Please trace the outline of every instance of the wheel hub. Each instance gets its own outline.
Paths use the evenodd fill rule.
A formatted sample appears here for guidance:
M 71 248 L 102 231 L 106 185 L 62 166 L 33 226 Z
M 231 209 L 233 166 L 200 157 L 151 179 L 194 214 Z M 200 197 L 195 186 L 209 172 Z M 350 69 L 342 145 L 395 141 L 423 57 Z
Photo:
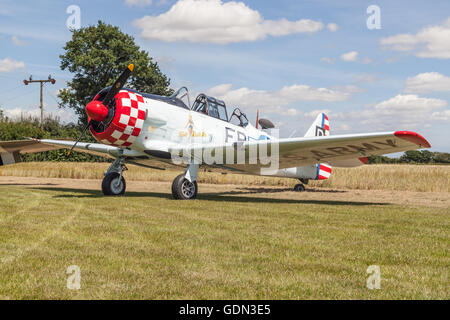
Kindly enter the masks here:
M 111 181 L 111 190 L 114 194 L 118 194 L 122 191 L 123 187 L 123 182 L 121 178 L 122 177 L 117 177 Z
M 189 180 L 185 179 L 182 184 L 182 186 L 181 190 L 184 196 L 188 198 L 192 198 L 195 193 L 195 187 L 194 183 L 190 182 Z

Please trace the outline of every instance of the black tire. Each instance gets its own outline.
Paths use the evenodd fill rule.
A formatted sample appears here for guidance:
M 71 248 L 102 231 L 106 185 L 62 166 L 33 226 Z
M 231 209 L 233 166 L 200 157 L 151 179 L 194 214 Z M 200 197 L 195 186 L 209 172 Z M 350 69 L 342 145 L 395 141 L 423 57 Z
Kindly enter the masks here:
M 122 176 L 119 186 L 117 186 L 117 183 L 120 176 L 120 174 L 116 172 L 112 172 L 114 173 L 110 173 L 105 176 L 102 182 L 102 190 L 104 195 L 111 196 L 115 196 L 122 195 L 125 193 L 126 187 L 126 183 L 124 178 Z
M 172 194 L 174 199 L 181 200 L 189 200 L 194 199 L 197 195 L 198 190 L 198 186 L 196 181 L 192 182 L 186 179 L 184 174 L 181 174 L 174 179 L 172 186 Z
M 302 184 L 298 184 L 294 186 L 294 191 L 298 192 L 302 192 L 306 190 L 305 186 Z

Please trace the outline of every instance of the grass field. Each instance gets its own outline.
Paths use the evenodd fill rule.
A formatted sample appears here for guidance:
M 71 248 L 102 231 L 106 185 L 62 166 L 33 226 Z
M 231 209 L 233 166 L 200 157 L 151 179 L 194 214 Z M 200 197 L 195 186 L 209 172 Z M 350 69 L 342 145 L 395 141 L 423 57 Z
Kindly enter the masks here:
M 170 198 L 170 182 L 152 182 L 146 191 L 132 191 L 121 197 L 103 197 L 98 187 L 100 181 L 68 180 L 63 188 L 55 183 L 61 179 L 43 179 L 36 185 L 18 177 L 0 184 L 0 298 L 61 299 L 182 299 L 336 299 L 413 299 L 449 299 L 449 256 L 450 224 L 448 207 L 426 207 L 413 203 L 404 205 L 346 200 L 346 193 L 336 194 L 341 200 L 329 200 L 336 190 L 311 192 L 318 200 L 305 200 L 309 194 L 289 192 L 260 194 L 228 192 L 220 192 L 227 186 L 202 185 L 198 199 L 193 201 L 175 201 Z M 66 289 L 66 268 L 77 264 L 81 270 L 81 290 Z M 366 286 L 368 265 L 379 265 L 381 272 L 381 290 L 369 290 Z M 357 191 L 362 195 L 370 195 L 371 191 Z M 278 199 L 283 193 L 286 199 Z
M 450 166 L 426 165 L 372 165 L 353 168 L 334 168 L 330 179 L 323 181 L 311 181 L 309 185 L 324 188 L 339 188 L 365 190 L 389 190 L 431 192 L 450 192 Z M 103 175 L 109 164 L 105 163 L 90 163 L 48 162 L 34 163 L 22 163 L 6 166 L 0 166 L 0 176 L 40 177 L 51 178 L 96 179 L 102 179 Z M 294 179 L 243 175 L 239 174 L 223 174 L 219 172 L 199 172 L 199 183 L 248 185 L 293 187 L 298 181 Z M 151 170 L 128 164 L 129 170 L 125 173 L 126 180 L 141 181 L 165 181 L 172 182 L 177 175 L 183 171 L 181 167 L 179 171 L 167 170 Z

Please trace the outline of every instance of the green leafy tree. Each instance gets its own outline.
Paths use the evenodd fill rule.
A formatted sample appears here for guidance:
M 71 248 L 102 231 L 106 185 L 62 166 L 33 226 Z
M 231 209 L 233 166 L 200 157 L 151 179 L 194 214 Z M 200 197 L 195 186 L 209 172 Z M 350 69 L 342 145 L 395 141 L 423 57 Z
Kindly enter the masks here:
M 435 163 L 439 163 L 448 164 L 450 163 L 450 153 L 436 152 L 434 152 L 434 156 L 433 159 Z
M 368 163 L 371 164 L 386 164 L 397 163 L 400 161 L 396 158 L 390 158 L 386 156 L 369 156 L 368 159 Z
M 427 150 L 417 151 L 419 150 L 410 150 L 412 151 L 407 151 L 401 156 L 400 160 L 404 162 L 411 163 L 429 163 L 432 161 L 433 157 L 433 153 Z
M 40 127 L 40 119 L 36 117 L 29 117 L 22 115 L 20 118 L 12 120 L 5 117 L 0 123 L 0 141 L 21 140 L 25 137 L 44 138 L 70 138 L 75 139 L 80 135 L 81 131 L 75 124 L 62 124 L 58 118 L 54 118 L 50 116 L 45 118 L 43 130 Z M 81 161 L 100 162 L 109 161 L 109 159 L 102 157 L 79 152 L 73 152 L 69 158 L 66 149 L 61 149 L 59 150 L 55 150 L 43 152 L 26 154 L 21 157 L 23 161 L 70 161 L 77 162 Z
M 85 106 L 92 100 L 97 92 L 106 87 L 112 85 L 123 70 L 132 62 L 135 66 L 134 71 L 125 86 L 141 91 L 162 95 L 167 95 L 173 92 L 169 87 L 170 79 L 161 72 L 157 63 L 152 60 L 148 53 L 135 44 L 133 37 L 124 33 L 117 27 L 99 21 L 97 25 L 83 28 L 73 31 L 71 40 L 67 42 L 64 48 L 65 52 L 61 57 L 61 69 L 69 71 L 74 74 L 72 81 L 67 82 L 67 88 L 62 90 L 58 95 L 61 100 L 60 106 L 73 109 L 79 117 L 79 124 L 87 124 L 87 117 L 84 111 Z

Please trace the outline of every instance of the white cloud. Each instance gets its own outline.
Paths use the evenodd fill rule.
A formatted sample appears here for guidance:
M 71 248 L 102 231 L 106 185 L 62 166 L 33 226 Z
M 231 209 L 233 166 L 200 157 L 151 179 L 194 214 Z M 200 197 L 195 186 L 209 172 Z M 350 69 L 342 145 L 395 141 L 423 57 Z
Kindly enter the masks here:
M 6 59 L 0 60 L 0 72 L 11 72 L 18 69 L 24 69 L 25 67 L 25 63 L 21 61 L 16 61 L 9 58 L 4 58 Z
M 160 57 L 155 57 L 154 60 L 158 63 L 160 67 L 168 69 L 172 69 L 173 65 L 176 59 L 170 56 L 158 56 Z
M 296 85 L 286 86 L 276 91 L 255 90 L 244 87 L 237 89 L 232 89 L 232 84 L 222 84 L 211 88 L 206 92 L 210 95 L 225 101 L 228 106 L 238 106 L 248 111 L 256 111 L 256 109 L 262 110 L 267 113 L 275 113 L 283 115 L 298 115 L 302 113 L 294 108 L 284 108 L 290 104 L 299 101 L 324 101 L 328 102 L 341 101 L 348 99 L 351 93 L 347 92 L 323 88 L 315 88 L 305 85 Z
M 134 26 L 141 30 L 141 36 L 146 39 L 162 40 L 167 42 L 182 41 L 223 44 L 237 42 L 261 40 L 269 36 L 282 36 L 297 33 L 314 33 L 324 28 L 323 22 L 306 19 L 291 21 L 286 19 L 274 20 L 264 20 L 259 12 L 250 8 L 242 2 L 223 2 L 219 0 L 180 0 L 173 5 L 170 10 L 157 16 L 146 16 L 133 22 Z
M 125 1 L 127 6 L 145 6 L 150 5 L 152 4 L 152 0 L 127 0 Z
M 333 112 L 329 109 L 316 109 L 314 110 L 313 110 L 304 114 L 304 117 L 307 118 L 311 118 L 315 119 L 319 113 L 324 113 L 328 115 Z
M 348 62 L 355 61 L 357 61 L 356 60 L 358 56 L 358 52 L 356 51 L 351 51 L 346 53 L 345 53 L 340 56 L 341 59 Z
M 336 32 L 339 28 L 337 24 L 333 23 L 329 23 L 328 25 L 327 23 L 327 29 L 331 31 L 332 32 Z
M 336 85 L 331 88 L 337 91 L 349 93 L 360 93 L 365 91 L 365 90 L 354 85 Z
M 431 115 L 432 119 L 446 121 L 450 120 L 450 109 L 445 110 L 440 112 L 433 112 Z
M 22 46 L 25 45 L 25 42 L 21 40 L 16 36 L 15 35 L 11 37 L 12 42 L 13 40 L 14 45 L 18 46 Z
M 328 63 L 331 64 L 335 61 L 334 60 L 330 58 L 326 57 L 322 57 L 320 60 Z
M 10 118 L 14 119 L 18 118 L 22 116 L 27 117 L 40 117 L 40 111 L 37 107 L 35 110 L 27 110 L 22 108 L 16 107 L 18 108 L 6 109 L 4 111 L 5 115 Z
M 402 95 L 400 94 L 394 97 L 363 109 L 346 112 L 341 112 L 334 115 L 334 119 L 339 119 L 340 123 L 348 124 L 352 127 L 354 132 L 363 132 L 369 130 L 400 130 L 405 129 L 409 130 L 422 128 L 436 120 L 447 120 L 450 110 L 445 108 L 449 105 L 445 100 L 430 98 L 419 97 L 418 95 Z
M 423 98 L 413 94 L 407 95 L 402 95 L 400 94 L 390 99 L 374 105 L 374 110 L 381 114 L 387 115 L 391 115 L 399 111 L 405 113 L 415 112 L 419 113 L 424 112 L 429 112 L 433 110 L 442 108 L 447 106 L 447 102 L 443 100 L 431 98 Z
M 421 73 L 413 77 L 407 78 L 405 92 L 414 93 L 427 93 L 435 91 L 450 91 L 450 77 L 445 76 L 437 72 L 430 72 L 426 73 Z
M 17 107 L 16 108 L 6 109 L 3 110 L 6 116 L 12 119 L 17 119 L 21 117 L 27 117 L 36 118 L 40 119 L 40 111 L 39 107 L 31 108 L 33 109 L 28 109 Z M 54 117 L 58 117 L 61 121 L 66 123 L 71 122 L 76 122 L 74 113 L 69 111 L 65 109 L 56 109 L 52 108 L 52 109 L 46 110 L 47 104 L 44 104 L 44 109 L 45 117 L 50 116 Z
M 285 115 L 290 116 L 296 116 L 301 114 L 302 112 L 298 110 L 293 108 L 290 108 L 286 110 Z
M 448 18 L 442 25 L 430 26 L 424 28 L 415 34 L 400 34 L 393 36 L 380 39 L 380 43 L 384 48 L 397 51 L 413 51 L 417 57 L 426 58 L 431 58 L 450 59 L 450 18 Z

